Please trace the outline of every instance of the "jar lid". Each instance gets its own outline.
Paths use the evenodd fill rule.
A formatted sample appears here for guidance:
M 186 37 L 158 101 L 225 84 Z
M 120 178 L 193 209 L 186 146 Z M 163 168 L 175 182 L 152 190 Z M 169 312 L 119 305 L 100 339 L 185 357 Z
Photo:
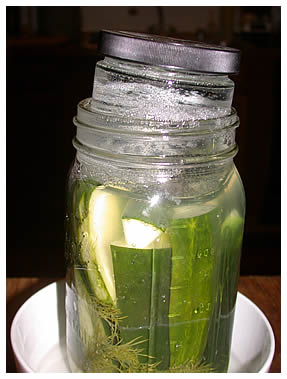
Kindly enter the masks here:
M 228 47 L 213 45 L 192 41 L 167 37 L 131 32 L 120 31 L 102 30 L 99 37 L 99 52 L 105 55 L 147 64 L 181 68 L 190 71 L 207 73 L 226 74 L 238 73 L 240 62 L 240 50 Z

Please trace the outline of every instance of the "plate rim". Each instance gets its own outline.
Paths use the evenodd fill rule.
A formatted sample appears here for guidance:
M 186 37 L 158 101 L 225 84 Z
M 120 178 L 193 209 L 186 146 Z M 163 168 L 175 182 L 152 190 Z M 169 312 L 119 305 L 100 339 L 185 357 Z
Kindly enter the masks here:
M 46 290 L 47 291 L 51 288 L 56 286 L 57 284 L 65 287 L 66 281 L 65 279 L 60 279 L 46 285 L 38 290 L 23 303 L 19 308 L 14 316 L 13 320 L 11 324 L 10 333 L 10 339 L 15 361 L 18 366 L 17 360 L 25 371 L 29 373 L 36 373 L 26 362 L 22 357 L 15 342 L 15 338 L 18 319 L 19 319 L 26 308 L 39 294 Z M 236 308 L 238 300 L 239 299 L 248 303 L 255 311 L 259 313 L 266 326 L 271 340 L 270 345 L 268 357 L 261 368 L 257 373 L 262 373 L 267 372 L 270 367 L 274 357 L 275 351 L 275 339 L 274 332 L 270 323 L 268 319 L 262 310 L 250 299 L 239 291 L 237 291 L 236 303 L 235 308 L 235 317 L 236 315 Z

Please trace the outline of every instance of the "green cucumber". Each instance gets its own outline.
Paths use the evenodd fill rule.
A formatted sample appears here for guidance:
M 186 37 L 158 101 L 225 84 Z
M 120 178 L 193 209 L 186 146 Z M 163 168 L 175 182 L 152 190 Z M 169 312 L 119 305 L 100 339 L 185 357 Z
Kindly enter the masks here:
M 102 294 L 100 300 L 107 301 L 109 297 L 115 303 L 115 287 L 113 275 L 112 257 L 111 256 L 110 245 L 112 241 L 122 238 L 123 234 L 121 219 L 121 213 L 126 202 L 113 194 L 102 186 L 98 186 L 92 191 L 86 199 L 82 196 L 79 203 L 79 217 L 87 215 L 82 222 L 79 231 L 80 251 L 82 262 L 86 264 L 91 283 L 94 283 L 94 291 L 97 287 Z M 100 277 L 104 285 L 100 285 Z M 105 289 L 107 294 L 102 293 Z M 87 208 L 87 213 L 84 212 Z
M 148 350 L 149 328 L 150 316 L 152 261 L 152 249 L 137 249 L 127 246 L 123 243 L 115 243 L 111 244 L 111 249 L 113 262 L 116 291 L 116 307 L 120 310 L 122 318 L 119 325 L 120 337 L 124 344 L 135 339 L 139 338 L 141 342 L 139 346 L 145 356 L 139 360 L 144 364 L 147 360 Z
M 193 217 L 199 216 L 203 214 L 206 214 L 213 210 L 216 206 L 215 202 L 213 201 L 209 201 L 203 204 L 198 204 L 180 205 L 177 206 L 172 209 L 172 219 L 189 219 Z
M 79 229 L 87 211 L 87 207 L 85 208 L 87 202 L 90 194 L 95 188 L 99 184 L 88 181 L 83 181 L 77 180 L 71 184 L 70 184 L 72 188 L 68 191 L 69 195 L 67 199 L 67 214 L 70 215 L 66 217 L 66 228 L 65 249 L 67 263 L 71 265 L 80 263 L 79 242 Z
M 106 311 L 107 304 L 104 305 L 105 309 L 103 315 L 103 306 L 94 295 L 94 290 L 91 286 L 91 282 L 86 270 L 75 267 L 74 272 L 74 278 L 77 294 L 77 314 L 79 325 L 79 334 L 81 341 L 80 349 L 82 351 L 77 354 L 77 358 L 81 357 L 81 365 L 83 372 L 117 372 L 117 362 L 113 362 L 112 358 L 108 357 L 103 362 L 102 358 L 98 359 L 97 358 L 105 354 L 108 348 L 111 344 L 113 340 L 112 338 L 115 327 L 113 323 L 113 315 Z
M 228 360 L 230 349 L 232 333 L 232 329 L 235 307 L 240 264 L 239 264 L 241 253 L 241 247 L 243 235 L 244 223 L 244 218 L 239 214 L 237 210 L 233 209 L 225 218 L 218 233 L 220 246 L 220 252 L 221 256 L 218 260 L 219 264 L 218 271 L 218 279 L 219 287 L 217 291 L 218 297 L 214 311 L 216 324 L 209 333 L 207 346 L 204 354 L 208 356 L 213 367 L 219 372 L 223 372 L 227 371 L 228 365 Z M 215 352 L 214 346 L 218 346 Z
M 138 358 L 141 363 L 159 364 L 156 368 L 163 369 L 167 369 L 169 364 L 169 345 L 168 322 L 169 291 L 170 281 L 170 261 L 171 249 L 167 247 L 158 249 L 146 248 L 134 248 L 123 243 L 113 243 L 111 246 L 113 261 L 117 300 L 117 307 L 121 310 L 122 319 L 119 326 L 120 334 L 123 344 L 137 339 L 140 343 L 138 346 L 141 352 Z
M 123 237 L 122 223 L 120 217 L 125 201 L 118 197 L 102 186 L 94 186 L 89 183 L 79 182 L 75 187 L 73 195 L 73 204 L 75 219 L 75 223 L 73 227 L 78 254 L 75 264 L 74 272 L 76 290 L 78 294 L 78 309 L 80 330 L 82 341 L 88 355 L 94 354 L 95 350 L 101 351 L 101 348 L 105 349 L 107 345 L 111 343 L 110 336 L 114 327 L 110 311 L 106 310 L 104 314 L 99 314 L 97 309 L 103 309 L 104 306 L 114 307 L 115 303 L 115 292 L 110 244 L 115 239 Z M 96 368 L 97 363 L 94 361 L 94 367 L 86 367 L 85 370 L 93 372 Z M 88 364 L 89 360 L 88 358 L 86 364 Z
M 164 370 L 168 369 L 170 361 L 169 352 L 169 320 L 168 315 L 169 311 L 170 293 L 171 263 L 171 247 L 153 249 L 152 274 L 151 303 L 150 316 L 149 350 L 149 363 L 160 362 L 156 369 L 160 370 Z
M 130 266 L 131 272 L 130 290 L 135 291 L 135 295 L 139 298 L 140 304 L 142 295 L 146 296 L 147 303 L 144 307 L 148 313 L 144 316 L 144 320 L 148 321 L 149 329 L 145 351 L 147 361 L 152 364 L 156 360 L 159 364 L 159 368 L 167 368 L 169 360 L 168 348 L 169 344 L 168 339 L 168 311 L 169 295 L 170 273 L 170 260 L 171 252 L 169 240 L 167 235 L 162 228 L 162 224 L 158 227 L 158 222 L 155 226 L 149 222 L 147 216 L 156 216 L 159 223 L 159 217 L 158 208 L 153 208 L 153 204 L 148 206 L 147 202 L 134 199 L 128 202 L 123 214 L 123 225 L 125 237 L 128 247 L 125 248 L 128 253 L 124 255 L 125 250 L 122 250 L 123 254 L 123 259 L 121 259 L 121 254 L 114 254 L 113 258 L 114 268 L 119 275 L 124 266 L 124 259 L 129 259 L 130 264 L 134 264 L 140 254 L 139 266 Z M 117 294 L 122 293 L 120 282 L 117 281 L 115 273 Z M 129 317 L 133 316 L 138 323 L 141 319 L 131 310 Z M 144 256 L 146 260 L 145 264 L 140 265 L 140 261 Z M 134 281 L 138 282 L 141 289 L 133 286 Z M 143 218 L 143 220 L 140 219 L 128 218 L 133 215 Z M 149 285 L 145 286 L 145 274 L 148 279 Z M 127 304 L 121 304 L 120 309 L 125 308 Z M 112 251 L 117 252 L 113 246 Z
M 172 368 L 183 364 L 189 361 L 196 362 L 200 362 L 207 342 L 209 322 L 212 312 L 212 293 L 213 283 L 212 278 L 214 266 L 214 260 L 216 253 L 213 244 L 213 237 L 211 225 L 211 212 L 194 217 L 180 219 L 173 219 L 167 231 L 170 237 L 172 249 L 172 262 L 170 296 L 169 317 L 170 351 L 170 364 Z
M 164 233 L 159 229 L 150 224 L 135 219 L 131 219 L 125 218 L 123 221 L 123 225 L 125 237 L 127 244 L 135 248 L 145 248 L 151 245 L 154 241 L 159 240 L 159 237 Z
M 159 195 L 155 194 L 153 197 L 147 200 L 139 199 L 130 199 L 127 204 L 124 210 L 122 217 L 123 220 L 128 219 L 138 220 L 154 227 L 163 231 L 165 230 L 170 216 L 171 210 L 166 204 L 164 204 Z
M 222 282 L 223 284 L 222 299 L 229 299 L 229 302 L 224 301 L 222 305 L 222 310 L 223 314 L 228 314 L 234 306 L 236 299 L 230 294 L 237 294 L 236 290 L 238 282 L 239 270 L 240 264 L 241 248 L 243 236 L 244 224 L 244 219 L 239 214 L 237 210 L 233 209 L 225 219 L 221 227 L 220 238 L 221 236 L 221 246 L 223 258 L 222 263 L 223 268 L 222 273 Z
M 77 291 L 77 306 L 79 318 L 80 329 L 80 333 L 81 339 L 84 345 L 89 349 L 94 346 L 99 345 L 105 342 L 109 334 L 109 330 L 108 325 L 104 325 L 105 321 L 100 318 L 97 312 L 96 303 L 91 301 L 91 290 L 89 286 L 89 281 L 85 271 L 81 269 L 75 268 L 74 271 L 74 278 L 75 284 Z
M 108 304 L 113 304 L 114 302 L 109 293 L 105 284 L 97 263 L 94 258 L 95 252 L 96 247 L 88 232 L 89 228 L 88 224 L 89 222 L 87 218 L 80 227 L 79 230 L 80 252 L 81 254 L 80 264 L 83 275 L 86 279 L 85 281 L 86 285 L 90 292 L 90 296 L 94 296 L 101 302 Z
M 160 200 L 159 195 L 154 195 L 151 199 L 147 200 L 137 199 L 130 199 L 127 204 L 123 212 L 122 220 L 126 243 L 135 248 L 157 248 L 166 247 L 169 243 L 167 235 L 165 232 L 166 226 L 168 223 L 168 219 L 170 212 L 170 208 L 164 207 Z
M 83 221 L 88 215 L 88 205 L 91 194 L 95 189 L 95 188 L 99 186 L 99 183 L 87 181 L 83 181 L 77 180 L 74 184 L 72 195 L 72 206 L 75 224 L 74 227 L 76 231 L 80 225 Z
M 157 369 L 167 369 L 169 364 L 169 346 L 168 317 L 170 274 L 170 261 L 171 251 L 168 236 L 161 228 L 139 219 L 128 218 L 128 214 L 142 213 L 146 203 L 133 200 L 128 203 L 123 214 L 123 225 L 126 243 L 113 243 L 111 247 L 113 258 L 113 262 L 117 299 L 117 306 L 125 317 L 121 322 L 120 333 L 124 343 L 140 337 L 143 342 L 139 345 L 143 353 L 139 358 L 140 362 L 152 364 L 157 363 Z M 134 205 L 140 205 L 140 211 L 136 210 Z

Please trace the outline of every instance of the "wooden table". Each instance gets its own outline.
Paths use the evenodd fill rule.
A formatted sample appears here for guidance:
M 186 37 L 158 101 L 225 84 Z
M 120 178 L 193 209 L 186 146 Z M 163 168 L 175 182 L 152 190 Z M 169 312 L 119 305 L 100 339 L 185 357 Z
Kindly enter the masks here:
M 281 373 L 281 280 L 280 276 L 241 276 L 239 283 L 239 291 L 255 303 L 263 312 L 268 319 L 272 327 L 275 337 L 275 355 L 270 370 L 271 373 Z
M 275 336 L 276 347 L 275 354 L 270 371 L 272 373 L 281 373 L 281 281 L 280 276 L 242 276 L 239 282 L 239 291 L 252 300 L 263 311 L 270 322 L 274 332 Z M 38 290 L 48 284 L 58 279 L 56 278 L 8 278 L 6 282 L 7 290 L 7 335 L 6 339 L 7 351 L 7 365 L 6 369 L 7 373 L 15 372 L 15 365 L 11 348 L 10 339 L 10 329 L 13 318 L 19 307 L 23 304 L 25 300 Z

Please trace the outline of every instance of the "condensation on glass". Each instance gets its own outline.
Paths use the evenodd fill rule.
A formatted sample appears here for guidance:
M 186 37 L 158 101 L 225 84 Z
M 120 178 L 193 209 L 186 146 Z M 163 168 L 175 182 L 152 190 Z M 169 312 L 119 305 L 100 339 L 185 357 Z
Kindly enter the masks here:
M 244 190 L 233 160 L 237 150 L 235 131 L 240 122 L 232 103 L 234 84 L 227 74 L 237 72 L 239 51 L 184 41 L 135 34 L 104 31 L 101 35 L 100 49 L 106 56 L 97 63 L 92 97 L 81 101 L 74 121 L 77 131 L 73 143 L 77 154 L 69 174 L 67 193 L 66 240 L 67 275 L 66 279 L 67 351 L 71 372 L 227 372 L 229 360 L 245 212 Z

